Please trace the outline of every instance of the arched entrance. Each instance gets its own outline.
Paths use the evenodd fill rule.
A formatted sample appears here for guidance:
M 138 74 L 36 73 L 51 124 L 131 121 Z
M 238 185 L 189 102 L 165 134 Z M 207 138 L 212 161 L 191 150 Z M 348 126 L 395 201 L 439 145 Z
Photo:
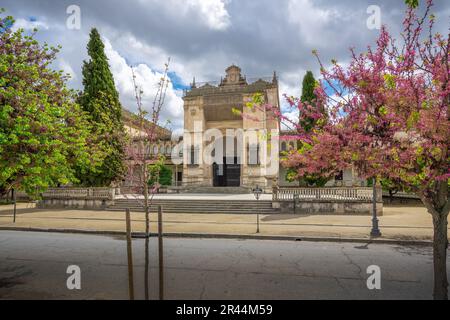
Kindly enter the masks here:
M 213 173 L 213 187 L 239 187 L 241 184 L 241 166 L 238 162 L 238 157 L 229 158 L 224 158 L 223 164 L 214 163 L 212 167 Z
M 216 146 L 213 152 L 214 157 L 217 150 L 217 155 L 220 159 L 215 158 L 217 162 L 214 163 L 212 167 L 213 187 L 241 187 L 241 145 L 236 137 L 228 138 L 224 137 L 223 139 L 219 139 L 214 142 Z

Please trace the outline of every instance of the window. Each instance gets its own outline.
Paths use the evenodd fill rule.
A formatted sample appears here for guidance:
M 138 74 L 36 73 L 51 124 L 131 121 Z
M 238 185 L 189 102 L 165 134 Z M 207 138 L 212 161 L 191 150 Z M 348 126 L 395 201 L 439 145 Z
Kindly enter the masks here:
M 260 165 L 260 144 L 252 144 L 247 147 L 248 153 L 248 164 L 251 165 Z
M 289 145 L 289 149 L 290 151 L 295 150 L 295 142 L 290 142 Z
M 190 155 L 189 164 L 194 166 L 199 164 L 198 158 L 199 152 L 199 147 L 197 146 L 191 146 L 190 151 Z

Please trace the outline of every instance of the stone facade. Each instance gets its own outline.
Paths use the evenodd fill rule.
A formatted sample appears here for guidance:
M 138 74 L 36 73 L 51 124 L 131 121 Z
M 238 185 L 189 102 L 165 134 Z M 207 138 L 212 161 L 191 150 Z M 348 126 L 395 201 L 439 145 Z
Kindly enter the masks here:
M 264 163 L 258 160 L 252 162 L 249 155 L 252 148 L 257 148 L 258 157 L 270 157 L 270 150 L 262 147 L 261 136 L 256 143 L 250 142 L 255 132 L 271 132 L 279 135 L 279 123 L 269 112 L 256 108 L 246 108 L 248 104 L 256 93 L 260 93 L 265 102 L 279 108 L 279 98 L 278 83 L 275 73 L 271 82 L 260 79 L 252 83 L 248 83 L 246 78 L 242 76 L 240 67 L 232 65 L 226 71 L 226 76 L 217 87 L 207 83 L 198 87 L 193 82 L 192 89 L 186 92 L 184 98 L 184 132 L 183 185 L 189 187 L 237 186 L 251 188 L 257 185 L 267 189 L 271 189 L 272 183 L 278 178 L 279 156 L 273 157 L 271 163 Z M 208 157 L 215 158 L 215 153 L 220 147 L 224 152 L 224 163 L 208 161 Z M 209 139 L 208 132 L 220 134 L 225 138 L 219 140 Z M 276 166 L 276 170 L 269 168 Z
M 213 191 L 221 192 L 226 187 L 241 187 L 243 191 L 259 186 L 269 193 L 273 185 L 282 187 L 298 187 L 300 182 L 289 182 L 286 178 L 287 170 L 280 165 L 280 157 L 284 152 L 297 149 L 297 141 L 284 141 L 280 136 L 292 136 L 292 133 L 281 131 L 279 122 L 271 111 L 267 111 L 264 107 L 259 108 L 249 107 L 255 94 L 260 94 L 263 102 L 272 105 L 275 110 L 280 108 L 278 80 L 275 72 L 272 77 L 250 81 L 243 76 L 239 67 L 233 65 L 226 69 L 226 76 L 217 83 L 195 84 L 195 78 L 189 90 L 184 91 L 184 134 L 179 140 L 173 140 L 169 131 L 159 127 L 160 139 L 147 147 L 148 159 L 154 159 L 161 155 L 166 155 L 166 164 L 173 172 L 173 185 L 185 190 L 201 189 L 217 187 Z M 336 187 L 365 186 L 366 182 L 358 178 L 353 169 L 347 169 L 327 183 L 326 187 Z M 134 139 L 139 136 L 138 127 L 133 121 L 133 116 L 128 112 L 124 112 L 124 120 L 127 130 Z M 223 159 L 218 159 L 216 153 L 219 149 L 223 154 Z M 126 181 L 121 187 L 132 185 Z M 271 138 L 268 142 L 267 136 L 270 132 Z

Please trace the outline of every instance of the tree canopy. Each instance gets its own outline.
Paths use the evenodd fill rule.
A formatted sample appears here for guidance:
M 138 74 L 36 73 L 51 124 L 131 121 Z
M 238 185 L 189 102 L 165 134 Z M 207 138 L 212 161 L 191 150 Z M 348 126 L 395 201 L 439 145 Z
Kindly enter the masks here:
M 124 143 L 125 135 L 122 120 L 122 107 L 119 100 L 119 95 L 116 89 L 113 77 L 109 67 L 108 60 L 104 50 L 104 46 L 99 33 L 95 28 L 91 30 L 89 43 L 87 47 L 90 60 L 84 62 L 83 69 L 83 81 L 84 89 L 79 100 L 82 107 L 89 115 L 89 119 L 95 130 L 94 135 L 99 146 L 106 155 L 105 159 L 100 167 L 94 170 L 84 168 L 80 169 L 77 175 L 81 183 L 88 186 L 107 186 L 121 180 L 125 173 L 124 156 Z
M 0 87 L 0 185 L 7 189 L 15 188 L 25 191 L 31 195 L 37 195 L 48 187 L 77 181 L 75 174 L 75 168 L 95 167 L 101 159 L 101 154 L 91 142 L 90 125 L 75 99 L 75 93 L 66 87 L 69 76 L 60 71 L 53 70 L 51 66 L 60 48 L 50 47 L 46 44 L 42 45 L 31 36 L 25 35 L 23 30 L 12 31 L 9 26 L 14 22 L 13 17 L 0 17 Z

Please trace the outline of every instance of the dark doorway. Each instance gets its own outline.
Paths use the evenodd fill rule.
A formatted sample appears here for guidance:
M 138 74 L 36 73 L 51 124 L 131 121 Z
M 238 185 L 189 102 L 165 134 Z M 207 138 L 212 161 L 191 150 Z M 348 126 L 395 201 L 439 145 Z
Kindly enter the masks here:
M 228 162 L 224 157 L 223 164 L 219 164 L 213 163 L 213 183 L 214 187 L 239 187 L 240 185 L 241 170 L 241 166 L 238 161 L 238 156 L 233 158 L 228 158 Z
M 182 185 L 183 173 L 181 172 L 177 172 L 177 186 L 181 186 Z

